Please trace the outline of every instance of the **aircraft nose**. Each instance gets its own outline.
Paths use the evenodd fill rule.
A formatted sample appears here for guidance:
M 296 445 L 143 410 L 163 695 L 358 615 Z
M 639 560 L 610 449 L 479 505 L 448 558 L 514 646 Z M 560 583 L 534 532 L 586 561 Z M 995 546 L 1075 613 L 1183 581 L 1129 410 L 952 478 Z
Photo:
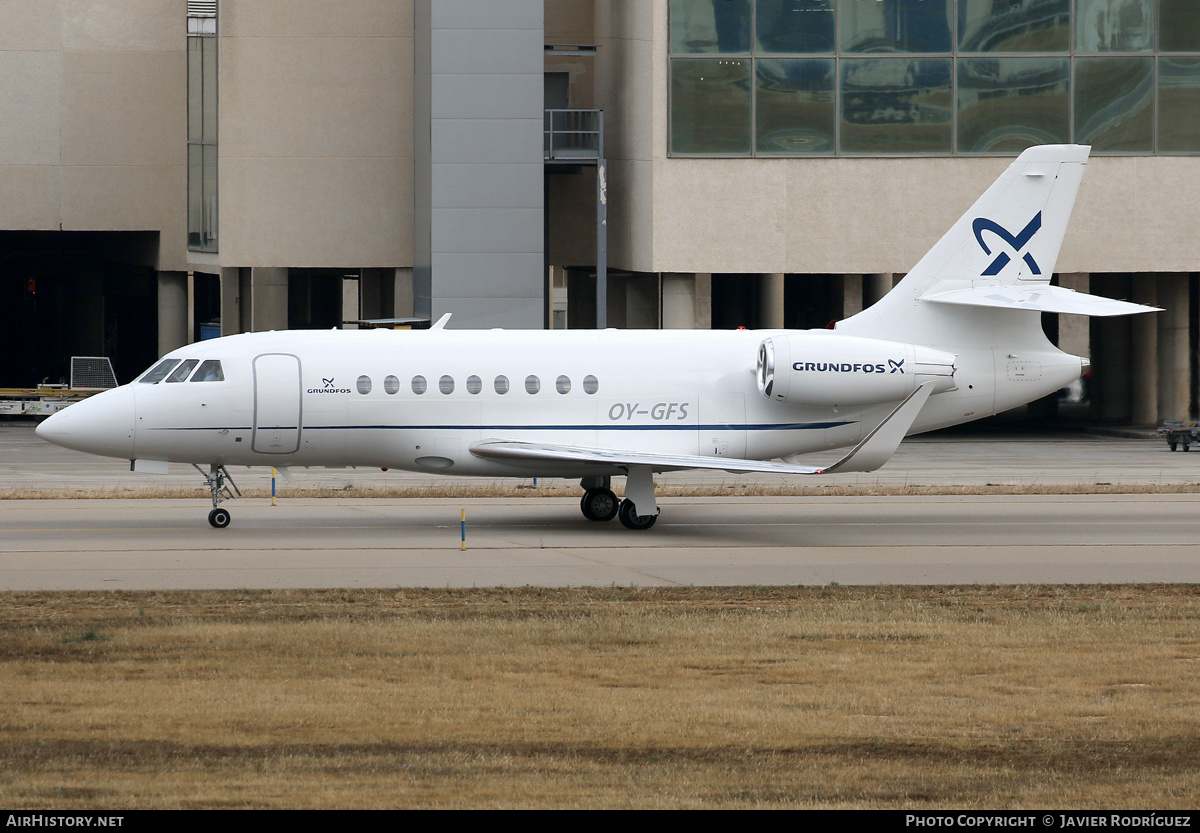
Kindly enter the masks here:
M 36 434 L 44 440 L 71 449 L 98 455 L 130 459 L 134 458 L 134 446 L 136 411 L 133 391 L 127 386 L 122 386 L 71 405 L 49 417 L 37 426 Z

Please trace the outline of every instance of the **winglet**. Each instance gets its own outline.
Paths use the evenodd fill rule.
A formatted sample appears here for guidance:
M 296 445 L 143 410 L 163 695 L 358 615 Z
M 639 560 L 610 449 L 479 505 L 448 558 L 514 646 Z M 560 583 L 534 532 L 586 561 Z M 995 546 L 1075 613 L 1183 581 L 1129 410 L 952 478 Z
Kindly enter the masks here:
M 448 312 L 442 315 L 430 328 L 432 330 L 440 330 L 445 328 L 452 315 L 453 314 Z
M 852 450 L 834 464 L 821 470 L 819 474 L 874 471 L 886 463 L 893 455 L 931 394 L 935 383 L 931 381 L 922 384 L 900 404 Z

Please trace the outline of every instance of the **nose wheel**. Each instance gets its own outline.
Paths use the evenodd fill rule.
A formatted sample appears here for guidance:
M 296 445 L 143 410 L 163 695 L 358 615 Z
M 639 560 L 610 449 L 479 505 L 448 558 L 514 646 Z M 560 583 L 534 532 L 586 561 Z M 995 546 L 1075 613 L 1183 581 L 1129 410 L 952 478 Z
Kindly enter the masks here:
M 212 527 L 220 529 L 226 528 L 232 519 L 228 510 L 218 507 L 221 502 L 242 496 L 240 491 L 223 465 L 212 464 L 207 474 L 197 464 L 192 465 L 205 479 L 205 485 L 209 487 L 211 495 L 213 508 L 208 515 L 208 521 Z

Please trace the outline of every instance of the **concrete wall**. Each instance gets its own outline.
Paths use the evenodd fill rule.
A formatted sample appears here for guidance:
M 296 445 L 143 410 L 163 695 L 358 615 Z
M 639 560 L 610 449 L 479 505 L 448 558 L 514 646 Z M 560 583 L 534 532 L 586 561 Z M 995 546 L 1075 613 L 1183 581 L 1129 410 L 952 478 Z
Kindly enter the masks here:
M 163 243 L 158 258 L 159 269 L 178 269 L 184 265 L 186 206 L 186 55 L 184 3 L 159 0 L 114 0 L 101 4 L 72 0 L 12 0 L 0 4 L 0 194 L 0 228 L 19 230 L 161 231 Z
M 319 0 L 239 0 L 219 6 L 219 142 L 220 262 L 225 265 L 312 267 L 393 267 L 412 262 L 412 164 L 413 10 L 411 0 L 345 0 L 334 7 Z

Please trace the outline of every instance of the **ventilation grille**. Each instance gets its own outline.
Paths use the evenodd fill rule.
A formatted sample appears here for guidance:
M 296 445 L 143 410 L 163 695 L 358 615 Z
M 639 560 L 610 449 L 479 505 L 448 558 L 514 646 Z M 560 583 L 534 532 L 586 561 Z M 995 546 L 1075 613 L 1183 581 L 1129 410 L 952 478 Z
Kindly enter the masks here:
M 187 7 L 187 15 L 190 17 L 216 17 L 217 13 L 217 0 L 188 0 Z

